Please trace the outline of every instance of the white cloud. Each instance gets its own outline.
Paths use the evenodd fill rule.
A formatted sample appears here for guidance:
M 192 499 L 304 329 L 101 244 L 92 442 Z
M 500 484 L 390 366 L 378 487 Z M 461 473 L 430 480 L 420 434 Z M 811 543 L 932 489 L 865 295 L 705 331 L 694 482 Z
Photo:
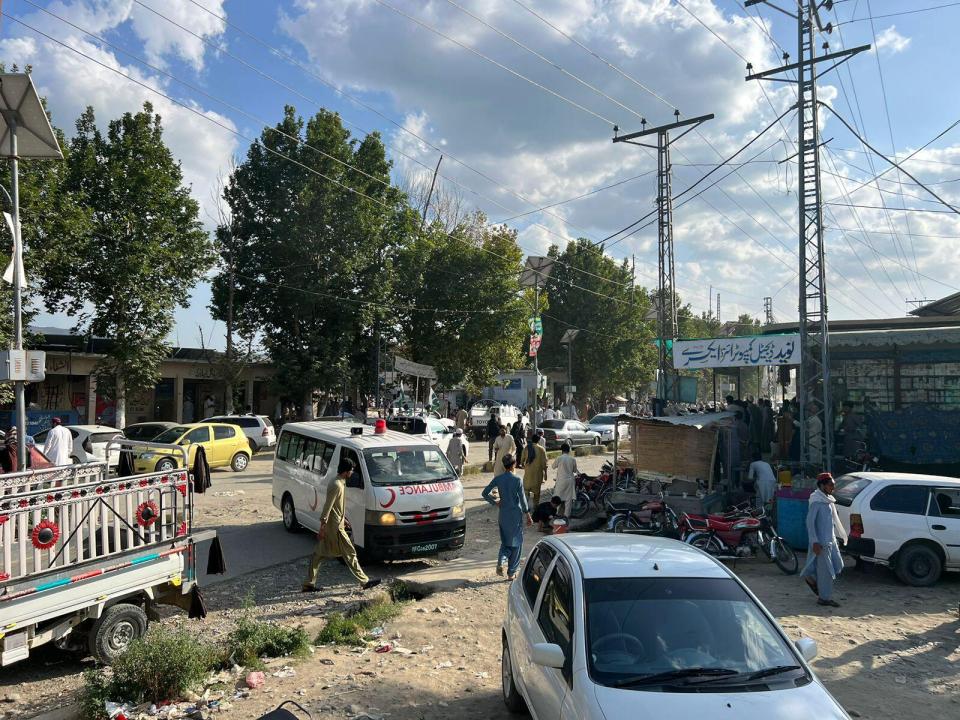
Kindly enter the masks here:
M 202 40 L 189 34 L 140 5 L 132 4 L 129 16 L 133 29 L 143 41 L 149 58 L 161 64 L 167 54 L 173 53 L 190 63 L 197 71 L 203 68 L 206 47 Z M 162 3 L 157 0 L 149 0 L 143 4 L 154 9 L 197 35 L 214 40 L 225 31 L 224 23 L 186 0 Z M 222 16 L 226 15 L 223 5 L 224 0 L 203 0 L 202 4 L 213 13 Z
M 891 54 L 899 53 L 907 49 L 911 42 L 911 38 L 901 35 L 896 29 L 894 24 L 882 31 L 877 35 L 876 46 L 877 51 L 886 50 Z

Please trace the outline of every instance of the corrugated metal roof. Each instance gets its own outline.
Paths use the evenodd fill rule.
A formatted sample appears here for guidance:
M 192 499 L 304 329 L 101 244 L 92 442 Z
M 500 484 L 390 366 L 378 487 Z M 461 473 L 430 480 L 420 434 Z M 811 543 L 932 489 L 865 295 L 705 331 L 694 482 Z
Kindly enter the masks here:
M 911 311 L 910 314 L 917 317 L 936 316 L 953 316 L 960 315 L 960 291 L 948 296 L 919 307 Z

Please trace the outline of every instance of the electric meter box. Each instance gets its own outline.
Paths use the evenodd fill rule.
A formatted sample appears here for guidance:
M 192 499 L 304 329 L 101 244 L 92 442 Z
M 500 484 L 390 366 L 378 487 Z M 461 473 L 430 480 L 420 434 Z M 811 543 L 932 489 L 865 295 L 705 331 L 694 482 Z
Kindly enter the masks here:
M 8 350 L 0 352 L 0 381 L 15 381 L 38 382 L 45 380 L 45 351 Z

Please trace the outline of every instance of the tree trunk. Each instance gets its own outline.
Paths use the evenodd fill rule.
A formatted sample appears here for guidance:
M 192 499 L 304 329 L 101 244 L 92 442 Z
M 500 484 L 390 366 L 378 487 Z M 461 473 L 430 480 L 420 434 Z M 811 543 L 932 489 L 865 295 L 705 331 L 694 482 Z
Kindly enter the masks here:
M 234 414 L 233 385 L 230 381 L 225 381 L 225 414 L 230 415 Z
M 233 270 L 233 262 L 231 253 L 231 269 L 229 277 L 228 300 L 226 326 L 226 357 L 227 361 L 226 366 L 231 376 L 234 372 L 233 359 L 233 312 L 235 281 L 235 276 Z M 229 378 L 225 383 L 225 389 L 226 393 L 225 402 L 225 411 L 227 415 L 232 415 L 234 410 L 233 384 Z M 246 403 L 250 404 L 252 401 L 248 398 Z
M 313 404 L 313 390 L 309 390 L 304 393 L 302 405 L 303 407 L 302 415 L 304 420 L 313 420 L 315 416 Z
M 123 429 L 126 424 L 125 408 L 126 402 L 126 393 L 124 381 L 122 377 L 118 375 L 116 379 L 115 419 L 115 428 Z

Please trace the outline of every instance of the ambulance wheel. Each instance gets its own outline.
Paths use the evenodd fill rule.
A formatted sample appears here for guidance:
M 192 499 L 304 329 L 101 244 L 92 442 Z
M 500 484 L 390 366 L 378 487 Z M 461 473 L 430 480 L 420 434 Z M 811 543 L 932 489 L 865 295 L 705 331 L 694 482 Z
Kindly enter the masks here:
M 98 620 L 96 620 L 89 634 L 89 650 L 96 660 L 104 664 L 109 664 L 125 651 L 133 641 L 142 637 L 147 630 L 148 620 L 143 609 L 138 606 L 126 603 L 118 603 L 107 608 Z
M 289 494 L 284 494 L 281 505 L 282 519 L 284 528 L 287 532 L 294 533 L 298 532 L 301 526 L 298 522 L 294 505 L 292 498 Z

